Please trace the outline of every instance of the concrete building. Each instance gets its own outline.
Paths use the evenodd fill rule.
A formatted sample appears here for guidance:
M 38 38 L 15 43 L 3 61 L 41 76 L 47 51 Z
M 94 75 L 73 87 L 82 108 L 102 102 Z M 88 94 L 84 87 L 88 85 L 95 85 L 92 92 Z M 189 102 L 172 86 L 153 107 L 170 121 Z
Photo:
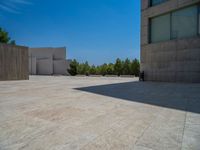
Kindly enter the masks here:
M 31 75 L 68 75 L 67 70 L 69 68 L 69 64 L 70 62 L 66 60 L 66 48 L 64 47 L 60 47 L 62 48 L 29 48 L 29 71 Z
M 144 71 L 144 77 L 146 81 L 156 81 L 179 82 L 200 82 L 200 16 L 200 0 L 142 0 L 142 6 L 141 10 L 142 14 L 141 25 L 141 71 Z

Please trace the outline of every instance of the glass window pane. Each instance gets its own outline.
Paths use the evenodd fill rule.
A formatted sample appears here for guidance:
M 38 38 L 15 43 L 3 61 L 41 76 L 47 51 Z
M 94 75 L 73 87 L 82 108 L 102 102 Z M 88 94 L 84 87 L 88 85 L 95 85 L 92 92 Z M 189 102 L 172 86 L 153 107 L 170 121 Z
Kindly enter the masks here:
M 168 1 L 166 0 L 151 0 L 151 4 L 152 6 L 157 5 L 163 2 Z
M 199 19 L 199 24 L 198 22 L 199 25 L 198 30 L 199 30 L 198 34 L 199 32 L 199 36 L 200 34 L 200 5 L 198 9 L 198 13 L 199 17 L 198 15 Z
M 152 19 L 151 22 L 151 42 L 159 42 L 163 41 L 170 40 L 170 14 L 166 14 L 168 15 L 163 15 Z
M 196 18 L 198 17 L 197 14 L 198 14 L 197 11 L 198 11 L 197 6 L 194 6 L 190 7 L 183 9 L 177 11 L 172 13 L 172 37 L 173 39 L 182 38 L 191 37 L 197 35 L 198 32 L 197 22 L 198 19 Z

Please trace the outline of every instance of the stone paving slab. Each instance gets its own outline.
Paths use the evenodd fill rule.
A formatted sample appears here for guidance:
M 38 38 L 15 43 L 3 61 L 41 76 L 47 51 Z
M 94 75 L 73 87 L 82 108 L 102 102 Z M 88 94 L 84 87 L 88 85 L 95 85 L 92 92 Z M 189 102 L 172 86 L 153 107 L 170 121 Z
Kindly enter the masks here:
M 31 76 L 29 81 L 4 81 L 0 82 L 0 150 L 68 150 L 151 150 L 200 150 L 200 84 L 157 83 L 149 82 L 138 82 L 136 78 L 100 77 L 65 77 Z

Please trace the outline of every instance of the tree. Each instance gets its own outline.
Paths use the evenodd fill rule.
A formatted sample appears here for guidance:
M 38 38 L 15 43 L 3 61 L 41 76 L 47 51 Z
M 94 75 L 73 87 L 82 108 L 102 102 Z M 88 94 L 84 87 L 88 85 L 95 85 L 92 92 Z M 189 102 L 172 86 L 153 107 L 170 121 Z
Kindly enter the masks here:
M 77 73 L 81 75 L 81 74 L 85 74 L 83 73 L 84 71 L 83 67 L 84 69 L 83 63 L 80 63 L 77 68 Z
M 122 73 L 122 62 L 118 57 L 117 59 L 114 66 L 114 71 L 116 75 L 120 76 Z
M 106 75 L 107 71 L 107 64 L 105 63 L 101 66 L 100 67 L 100 74 L 104 76 Z
M 69 74 L 73 76 L 77 75 L 78 62 L 77 62 L 75 58 L 70 64 L 70 69 L 68 69 L 68 72 L 71 73 Z
M 96 69 L 96 73 L 97 75 L 101 75 L 101 66 L 97 66 Z
M 1 28 L 0 29 L 0 43 L 3 43 L 15 45 L 15 41 L 14 40 L 10 41 L 11 39 L 8 34 L 8 32 L 7 32 Z
M 16 44 L 15 40 L 11 40 L 13 41 L 10 41 L 11 46 L 12 45 L 16 45 Z
M 140 65 L 139 60 L 135 59 L 134 59 L 131 64 L 131 74 L 137 76 L 139 76 L 140 69 Z
M 90 66 L 87 61 L 84 63 L 79 63 L 74 59 L 70 64 L 70 69 L 67 71 L 72 75 L 78 75 L 76 74 L 85 75 L 104 75 L 102 76 L 109 75 L 117 75 L 119 76 L 123 74 L 126 75 L 132 75 L 139 76 L 140 66 L 139 60 L 135 59 L 132 61 L 131 62 L 128 58 L 124 61 L 123 61 L 118 58 L 115 63 L 116 64 L 108 63 L 110 64 L 104 63 L 103 65 L 97 66 L 94 65 Z
M 8 43 L 10 41 L 10 37 L 8 36 L 8 32 L 7 32 L 1 28 L 0 29 L 0 42 L 3 43 Z
M 88 76 L 89 74 L 90 68 L 90 64 L 89 66 L 88 62 L 87 60 L 84 64 L 84 74 Z
M 90 66 L 89 65 L 87 61 L 86 62 L 78 65 L 78 74 L 85 75 L 89 75 Z
M 96 69 L 95 65 L 93 65 L 90 67 L 89 74 L 94 75 L 96 75 L 97 71 L 96 73 Z
M 114 65 L 111 63 L 107 65 L 107 67 L 106 74 L 111 75 L 115 74 L 114 73 Z
M 123 74 L 126 75 L 130 75 L 131 73 L 131 62 L 128 58 L 124 61 L 123 66 Z

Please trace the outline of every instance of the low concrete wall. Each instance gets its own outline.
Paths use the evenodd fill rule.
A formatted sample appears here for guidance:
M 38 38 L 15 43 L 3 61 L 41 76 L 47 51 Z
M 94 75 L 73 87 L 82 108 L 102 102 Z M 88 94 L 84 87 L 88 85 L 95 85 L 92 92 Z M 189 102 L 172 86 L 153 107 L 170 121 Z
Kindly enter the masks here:
M 28 64 L 29 66 L 28 57 L 28 49 L 27 47 L 17 46 L 5 44 L 0 44 L 0 81 L 7 80 L 27 80 L 29 79 L 29 75 Z

